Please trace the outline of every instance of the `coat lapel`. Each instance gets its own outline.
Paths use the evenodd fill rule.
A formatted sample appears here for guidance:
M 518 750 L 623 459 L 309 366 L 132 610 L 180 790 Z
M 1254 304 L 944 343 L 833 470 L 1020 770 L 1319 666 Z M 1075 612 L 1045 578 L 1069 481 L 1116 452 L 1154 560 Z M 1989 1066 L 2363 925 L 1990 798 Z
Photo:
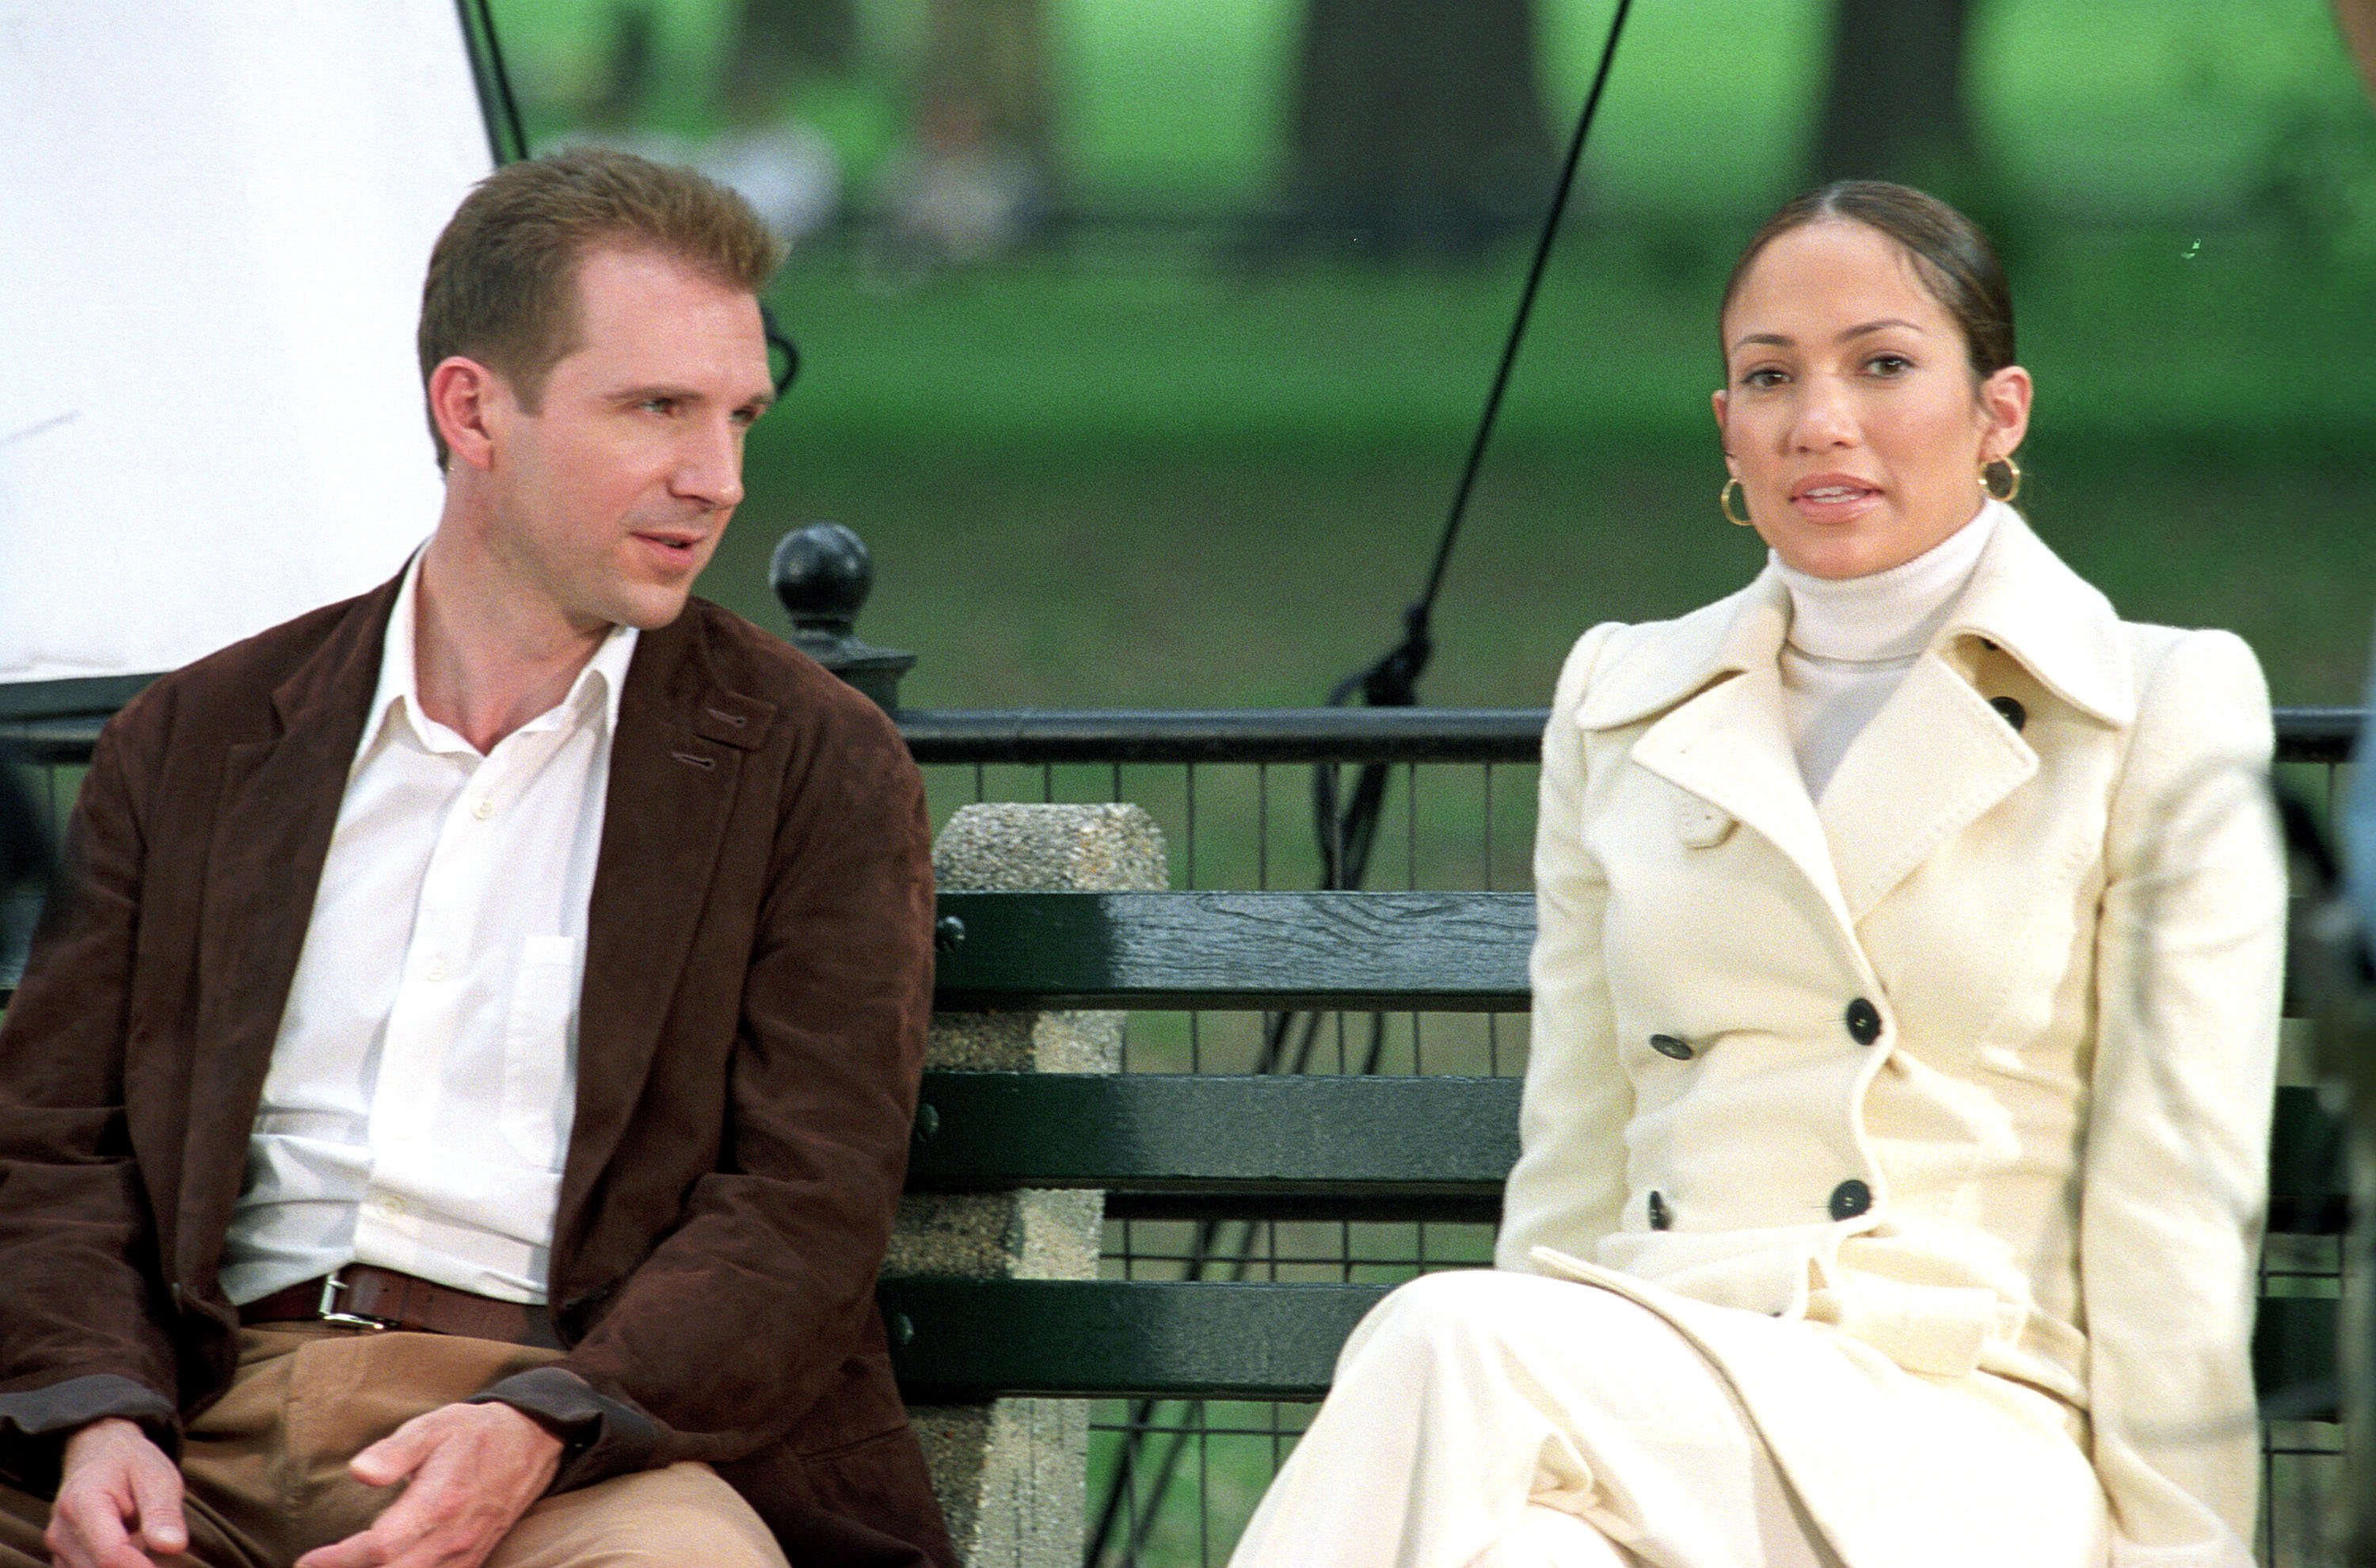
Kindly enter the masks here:
M 1777 669 L 1770 659 L 1706 690 L 1653 724 L 1633 746 L 1632 760 L 1734 817 L 1774 845 L 1800 872 L 1846 929 L 1852 927 L 1821 823 L 1806 789 L 1786 731 Z
M 401 578 L 355 601 L 314 654 L 271 695 L 277 733 L 228 747 L 208 848 L 197 944 L 199 990 L 175 1263 L 179 1279 L 209 1280 L 244 1175 L 247 1142 L 376 676 L 387 620 Z
M 1851 923 L 1861 921 L 1872 908 L 1951 836 L 1972 824 L 2038 770 L 2037 755 L 1935 647 L 1918 659 L 1895 691 L 1848 748 L 1816 809 Z
M 642 1090 L 713 883 L 713 873 L 730 823 L 744 754 L 763 742 L 775 707 L 714 684 L 707 671 L 696 613 L 688 612 L 669 626 L 642 634 L 622 693 L 596 875 L 588 904 L 586 966 L 579 1016 L 576 1107 L 562 1189 L 557 1245 L 618 1143 Z
M 1997 507 L 1993 533 L 1952 614 L 1930 647 L 1847 753 L 1824 793 L 1818 811 L 1852 920 L 1861 921 L 1950 837 L 1970 826 L 2037 773 L 2041 760 L 2027 742 L 1990 707 L 1972 676 L 1980 647 L 2007 654 L 2056 697 L 2093 722 L 2118 727 L 2132 721 L 2134 703 L 2127 644 L 2110 602 L 2061 563 L 2012 507 Z
M 1788 591 L 1770 568 L 1735 596 L 1658 628 L 1658 635 L 1596 675 L 1577 719 L 1587 731 L 1614 728 L 1659 715 L 1631 748 L 1631 760 L 1724 812 L 1772 843 L 1800 872 L 1847 931 L 1850 925 L 1824 837 L 1788 735 L 1781 697 L 1778 656 L 1788 624 Z
M 1818 806 L 1809 798 L 1786 727 L 1778 660 L 1790 619 L 1788 590 L 1770 568 L 1735 597 L 1661 625 L 1596 673 L 1577 721 L 1591 731 L 1654 719 L 1632 748 L 1633 760 L 1732 816 L 1774 844 L 1814 887 L 1848 932 L 1950 837 L 1972 824 L 2037 772 L 2040 759 L 1973 684 L 1974 645 L 2002 651 L 2060 699 L 2095 722 L 2120 727 L 2133 719 L 2133 685 L 2125 635 L 2109 600 L 2063 564 L 2011 507 L 1998 507 L 1992 536 L 1946 625 L 1846 754 Z

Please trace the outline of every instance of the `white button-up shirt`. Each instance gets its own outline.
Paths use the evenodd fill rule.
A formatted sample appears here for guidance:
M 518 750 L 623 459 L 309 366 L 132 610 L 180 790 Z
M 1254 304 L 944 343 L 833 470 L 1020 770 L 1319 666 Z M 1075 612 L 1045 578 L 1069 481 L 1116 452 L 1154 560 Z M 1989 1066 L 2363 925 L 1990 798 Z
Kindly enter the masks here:
M 596 868 L 620 694 L 638 634 L 616 627 L 559 704 L 481 754 L 422 711 L 415 681 L 419 554 L 403 579 L 384 642 L 380 677 L 346 789 L 252 1134 L 244 1191 L 230 1229 L 221 1277 L 232 1301 L 242 1304 L 356 1261 L 508 1301 L 543 1301 L 559 1182 L 575 1110 L 576 1035 L 588 905 Z

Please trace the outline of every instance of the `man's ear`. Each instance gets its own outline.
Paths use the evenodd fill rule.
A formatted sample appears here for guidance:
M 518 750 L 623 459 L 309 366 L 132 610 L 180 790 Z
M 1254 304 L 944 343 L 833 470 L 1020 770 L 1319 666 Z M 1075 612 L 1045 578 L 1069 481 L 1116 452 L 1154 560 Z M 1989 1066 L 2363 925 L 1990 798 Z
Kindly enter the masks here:
M 430 411 L 453 459 L 482 470 L 492 467 L 493 441 L 490 424 L 494 403 L 507 395 L 500 377 L 489 367 L 465 356 L 449 356 L 431 372 L 427 390 Z

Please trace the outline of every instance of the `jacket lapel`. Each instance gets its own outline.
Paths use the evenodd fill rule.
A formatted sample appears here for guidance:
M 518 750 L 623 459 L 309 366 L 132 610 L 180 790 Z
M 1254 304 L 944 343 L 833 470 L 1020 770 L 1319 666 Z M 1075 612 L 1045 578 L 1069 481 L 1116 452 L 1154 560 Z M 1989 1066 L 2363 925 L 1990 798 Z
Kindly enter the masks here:
M 586 965 L 579 1016 L 576 1107 L 560 1199 L 556 1247 L 564 1245 L 576 1212 L 612 1155 L 639 1098 L 715 878 L 713 873 L 729 825 L 745 753 L 763 743 L 775 706 L 715 685 L 707 671 L 697 611 L 690 609 L 669 626 L 642 634 L 624 683 L 613 742 L 600 847 L 588 909 Z
M 355 601 L 314 654 L 271 695 L 277 733 L 228 747 L 208 847 L 197 941 L 198 1001 L 175 1262 L 177 1278 L 210 1280 L 244 1173 L 248 1138 L 372 694 L 398 578 Z
M 1771 842 L 1795 866 L 1847 931 L 1851 925 L 1822 825 L 1803 782 L 1785 726 L 1777 668 L 1771 659 L 1710 688 L 1666 715 L 1645 731 L 1632 748 L 1633 760 L 1675 785 L 1705 800 Z
M 2127 643 L 2109 600 L 2065 566 L 2012 508 L 1994 503 L 1995 529 L 1946 625 L 1845 754 L 1817 810 L 1852 920 L 1861 921 L 1949 837 L 1973 824 L 2037 773 L 2041 761 L 2029 743 L 1992 708 L 1973 676 L 1980 646 L 2007 654 L 2051 694 L 2092 721 L 2119 728 L 2132 720 L 2134 703 Z
M 1596 675 L 1577 719 L 1586 730 L 1606 730 L 1660 715 L 1631 747 L 1631 760 L 1729 814 L 1772 843 L 1800 872 L 1847 931 L 1850 926 L 1825 839 L 1787 732 L 1777 663 L 1789 616 L 1788 589 L 1770 568 L 1737 595 L 1658 628 L 1657 634 Z
M 2039 757 L 1989 704 L 1970 674 L 1976 644 L 2002 651 L 2053 695 L 2093 721 L 2118 728 L 2133 719 L 2134 694 L 2127 641 L 2109 601 L 2057 558 L 2011 507 L 1997 506 L 1995 529 L 1949 622 L 1843 758 L 1818 806 L 1809 798 L 1786 727 L 1778 660 L 1789 622 L 1788 590 L 1770 568 L 1736 596 L 1656 628 L 1597 672 L 1576 721 L 1590 731 L 1656 719 L 1632 747 L 1632 760 L 1736 818 L 1775 845 L 1819 893 L 1848 932 L 1949 837 L 1976 821 L 2037 772 Z
M 2037 771 L 2037 756 L 1964 675 L 1934 648 L 1921 657 L 1843 757 L 1816 810 L 1851 924 L 1859 921 L 1949 837 L 1972 824 Z

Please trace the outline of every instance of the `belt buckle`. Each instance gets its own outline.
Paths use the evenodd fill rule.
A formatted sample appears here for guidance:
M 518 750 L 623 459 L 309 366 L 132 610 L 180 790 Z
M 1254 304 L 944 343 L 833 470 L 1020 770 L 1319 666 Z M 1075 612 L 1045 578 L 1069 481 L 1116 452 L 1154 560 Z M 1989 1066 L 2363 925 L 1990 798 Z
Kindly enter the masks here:
M 317 1307 L 318 1321 L 344 1326 L 374 1330 L 387 1330 L 397 1326 L 395 1320 L 342 1312 L 337 1309 L 336 1297 L 348 1287 L 340 1276 L 344 1270 L 339 1269 L 326 1276 Z

